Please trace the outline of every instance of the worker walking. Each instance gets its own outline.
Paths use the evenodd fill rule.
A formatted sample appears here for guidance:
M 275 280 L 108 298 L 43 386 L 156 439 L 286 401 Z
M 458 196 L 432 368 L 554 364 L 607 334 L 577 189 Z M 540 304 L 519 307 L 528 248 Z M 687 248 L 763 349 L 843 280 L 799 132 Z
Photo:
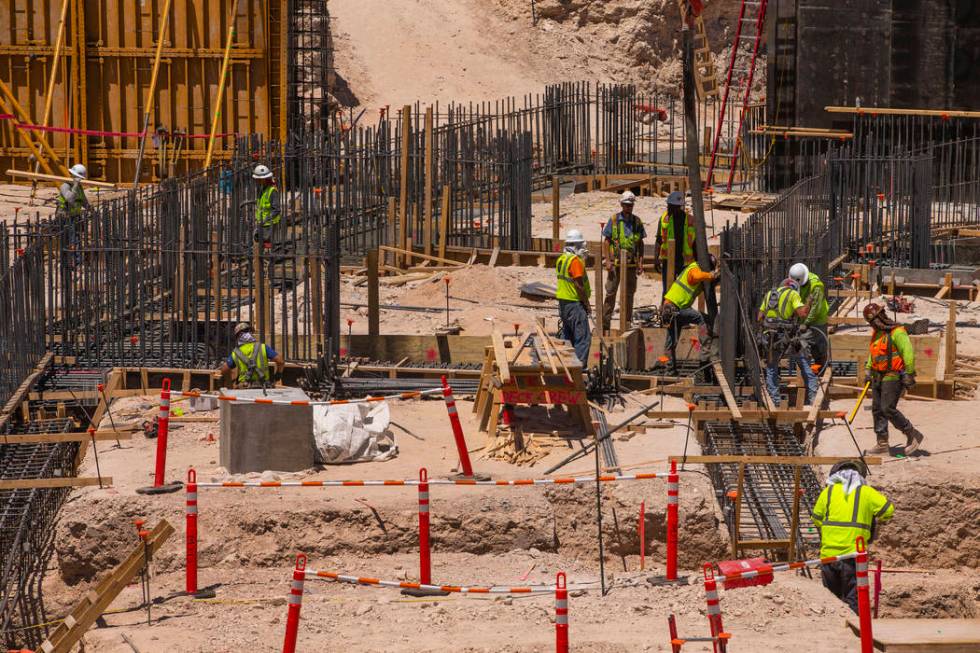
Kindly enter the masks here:
M 803 322 L 807 328 L 805 342 L 808 348 L 811 360 L 819 368 L 823 368 L 827 363 L 829 342 L 827 328 L 829 309 L 825 286 L 819 276 L 809 270 L 803 262 L 792 265 L 789 271 L 789 277 L 799 285 L 799 293 L 802 301 L 807 308 L 807 316 Z
M 284 358 L 269 346 L 256 341 L 250 323 L 240 323 L 235 327 L 234 334 L 237 345 L 226 360 L 222 362 L 219 372 L 222 376 L 230 371 L 233 384 L 237 387 L 244 388 L 259 387 L 263 388 L 272 385 L 273 378 L 280 378 L 284 367 Z M 275 372 L 270 367 L 270 362 L 276 364 Z
M 633 213 L 636 197 L 631 191 L 624 191 L 620 201 L 621 211 L 608 221 L 602 231 L 602 249 L 607 271 L 603 309 L 603 324 L 608 328 L 611 322 L 620 283 L 625 283 L 625 306 L 620 306 L 620 310 L 627 315 L 627 320 L 631 319 L 634 297 L 637 285 L 637 276 L 643 272 L 643 242 L 646 237 L 645 229 L 640 218 Z M 620 251 L 627 252 L 627 264 L 625 270 L 620 270 Z
M 811 516 L 814 524 L 820 533 L 821 542 L 820 557 L 827 558 L 850 554 L 856 551 L 855 543 L 858 536 L 862 536 L 869 546 L 875 538 L 877 526 L 888 522 L 894 514 L 894 507 L 886 497 L 866 482 L 867 469 L 862 461 L 851 460 L 839 462 L 832 467 L 827 483 L 815 503 Z M 821 564 L 822 584 L 841 600 L 849 605 L 853 612 L 858 613 L 856 563 L 854 558 Z
M 819 389 L 816 375 L 811 367 L 804 340 L 807 327 L 803 323 L 807 316 L 807 308 L 803 305 L 796 282 L 788 277 L 781 285 L 774 288 L 767 293 L 758 309 L 757 321 L 762 328 L 762 344 L 766 351 L 767 361 L 765 376 L 767 391 L 774 405 L 778 407 L 780 403 L 780 387 L 779 368 L 780 362 L 784 357 L 799 367 L 806 386 L 806 404 L 811 406 Z
M 657 254 L 656 270 L 661 273 L 664 297 L 674 280 L 668 275 L 669 263 L 670 243 L 674 243 L 674 262 L 673 269 L 675 276 L 695 259 L 696 230 L 692 220 L 685 210 L 685 195 L 679 191 L 674 191 L 667 197 L 667 208 L 661 217 L 655 243 Z
M 668 329 L 665 340 L 665 355 L 669 356 L 670 362 L 668 374 L 677 375 L 676 358 L 676 350 L 682 327 L 693 325 L 698 326 L 699 358 L 703 369 L 710 360 L 713 338 L 707 322 L 707 316 L 693 307 L 696 299 L 705 289 L 707 284 L 710 292 L 714 292 L 713 284 L 719 277 L 720 271 L 715 258 L 712 254 L 710 258 L 713 268 L 711 272 L 702 271 L 697 262 L 693 261 L 683 268 L 667 292 L 661 307 L 661 323 Z M 702 372 L 701 378 L 707 377 L 707 372 Z
M 566 233 L 564 249 L 556 264 L 557 286 L 556 295 L 559 305 L 559 316 L 562 327 L 562 337 L 572 343 L 576 356 L 581 362 L 583 366 L 587 366 L 591 342 L 591 330 L 589 324 L 591 290 L 585 266 L 586 244 L 585 239 L 580 230 L 572 229 Z
M 260 164 L 254 168 L 252 175 L 258 186 L 258 198 L 256 203 L 255 218 L 256 224 L 252 234 L 254 242 L 273 243 L 273 228 L 281 222 L 281 202 L 279 190 L 276 186 L 273 173 L 266 165 Z
M 889 422 L 906 435 L 905 456 L 909 455 L 919 448 L 924 437 L 896 407 L 904 391 L 913 389 L 915 382 L 915 358 L 911 341 L 905 328 L 891 320 L 882 306 L 871 302 L 864 309 L 864 317 L 873 329 L 869 355 L 865 367 L 871 373 L 872 413 L 877 443 L 868 453 L 879 454 L 889 453 L 889 441 L 888 426 Z

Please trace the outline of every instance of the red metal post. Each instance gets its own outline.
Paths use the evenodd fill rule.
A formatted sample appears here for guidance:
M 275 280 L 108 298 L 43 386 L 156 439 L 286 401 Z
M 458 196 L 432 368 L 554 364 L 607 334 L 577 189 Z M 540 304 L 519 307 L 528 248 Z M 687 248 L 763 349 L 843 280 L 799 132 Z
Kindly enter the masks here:
M 569 649 L 568 599 L 566 580 L 565 572 L 559 572 L 556 578 L 555 601 L 556 617 L 555 621 L 556 635 L 556 653 L 568 653 Z
M 419 578 L 421 584 L 431 584 L 431 565 L 429 531 L 429 486 L 427 482 L 427 472 L 426 468 L 421 468 L 419 478 L 419 531 L 420 553 L 420 565 Z
M 670 472 L 668 476 L 667 509 L 667 547 L 666 576 L 667 580 L 677 580 L 678 517 L 679 476 L 677 472 L 676 461 L 672 461 Z
M 466 444 L 464 435 L 452 390 L 447 381 L 447 377 L 444 374 L 441 378 L 444 397 L 456 444 L 458 451 L 461 467 L 464 475 L 468 477 L 473 477 L 473 471 Z
M 298 554 L 295 567 L 288 601 L 288 607 L 285 636 L 283 647 L 283 653 L 295 653 L 297 640 L 305 575 L 306 555 Z
M 169 378 L 164 378 L 162 386 L 158 424 L 158 430 L 155 474 L 154 487 L 160 487 L 164 484 L 167 448 L 167 439 L 169 423 L 170 409 L 170 390 L 171 384 Z
M 714 572 L 711 563 L 706 563 L 703 568 L 704 582 L 710 633 L 714 639 L 713 644 L 713 651 L 716 653 L 725 653 L 726 649 L 726 640 L 719 636 L 724 632 L 723 628 L 717 584 L 714 578 Z
M 645 569 L 645 502 L 641 502 L 638 523 L 639 546 L 640 558 L 640 569 L 641 571 Z
M 874 653 L 874 649 L 872 629 L 872 619 L 869 592 L 868 573 L 868 556 L 863 537 L 859 536 L 856 540 L 856 549 L 858 554 L 856 558 L 856 578 L 860 628 L 861 653 Z
M 194 594 L 198 592 L 197 581 L 198 562 L 197 558 L 198 532 L 198 504 L 196 478 L 196 473 L 195 469 L 188 469 L 186 492 L 186 527 L 185 531 L 186 557 L 185 563 L 186 569 L 186 594 Z

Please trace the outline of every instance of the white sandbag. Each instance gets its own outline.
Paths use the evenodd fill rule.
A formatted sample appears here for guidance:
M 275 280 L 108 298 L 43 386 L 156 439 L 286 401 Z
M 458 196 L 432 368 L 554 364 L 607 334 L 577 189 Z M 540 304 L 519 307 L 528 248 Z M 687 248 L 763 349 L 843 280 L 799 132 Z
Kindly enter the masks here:
M 396 456 L 398 451 L 394 435 L 388 428 L 390 424 L 390 409 L 385 401 L 375 405 L 363 404 L 349 404 L 333 406 L 313 406 L 314 437 L 318 463 L 329 464 L 387 460 Z

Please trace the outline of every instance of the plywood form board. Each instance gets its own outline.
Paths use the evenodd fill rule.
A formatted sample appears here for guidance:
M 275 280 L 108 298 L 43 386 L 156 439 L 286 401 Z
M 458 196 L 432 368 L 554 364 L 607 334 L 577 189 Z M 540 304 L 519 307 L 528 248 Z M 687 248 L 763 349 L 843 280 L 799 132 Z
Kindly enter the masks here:
M 236 30 L 226 93 L 218 126 L 219 133 L 271 133 L 279 118 L 277 86 L 270 83 L 269 72 L 280 53 L 270 51 L 270 27 L 275 39 L 279 21 L 270 25 L 265 0 L 200 0 L 193 2 L 173 2 L 162 56 L 151 128 L 157 124 L 194 133 L 208 133 L 214 107 L 226 33 L 233 7 L 237 1 Z M 142 119 L 164 0 L 70 0 L 73 6 L 65 32 L 62 59 L 53 94 L 51 125 L 106 131 L 139 133 Z M 45 89 L 58 29 L 61 0 L 10 0 L 0 14 L 0 78 L 7 80 L 34 123 L 42 122 Z M 131 182 L 139 144 L 136 137 L 76 137 L 55 133 L 47 136 L 59 154 L 70 146 L 70 159 L 88 163 L 91 177 L 113 181 Z M 9 121 L 0 121 L 0 167 L 27 169 L 27 150 L 18 140 Z M 184 153 L 176 166 L 177 175 L 201 166 L 208 140 L 194 139 L 184 143 Z M 233 140 L 218 141 L 219 157 L 229 155 Z M 156 159 L 156 149 L 148 145 L 149 157 Z M 144 165 L 146 181 L 154 166 Z M 80 53 L 84 53 L 84 67 L 78 67 Z
M 974 653 L 980 649 L 980 619 L 908 619 L 884 618 L 874 620 L 873 637 L 876 650 L 880 650 L 886 653 Z M 860 628 L 856 618 L 847 618 L 847 624 L 855 634 L 859 634 Z

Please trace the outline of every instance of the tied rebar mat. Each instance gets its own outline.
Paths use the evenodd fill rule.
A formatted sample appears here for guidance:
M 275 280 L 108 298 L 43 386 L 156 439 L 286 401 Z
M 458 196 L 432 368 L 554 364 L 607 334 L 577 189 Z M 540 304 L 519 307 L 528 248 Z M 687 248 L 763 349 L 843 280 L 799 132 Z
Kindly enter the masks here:
M 29 489 L 0 490 L 0 605 L 0 625 L 2 629 L 4 647 L 37 649 L 47 635 L 48 627 L 33 627 L 50 621 L 43 604 L 42 585 L 44 574 L 53 554 L 54 526 L 57 514 L 71 488 L 35 488 Z M 60 443 L 6 444 L 0 447 L 0 480 L 72 477 L 80 443 Z M 36 420 L 26 428 L 10 430 L 9 434 L 67 432 L 73 428 L 71 419 Z
M 807 466 L 801 468 L 800 488 L 803 492 L 799 507 L 798 528 L 795 533 L 791 533 L 793 511 L 794 467 L 790 465 L 749 463 L 745 465 L 738 533 L 734 533 L 735 523 L 734 501 L 729 498 L 729 492 L 737 492 L 739 464 L 732 463 L 706 465 L 718 499 L 722 507 L 729 530 L 739 540 L 782 540 L 795 539 L 798 556 L 819 549 L 819 536 L 809 515 L 822 487 L 812 468 Z M 791 427 L 729 422 L 711 422 L 704 425 L 704 454 L 711 455 L 805 456 L 804 452 Z M 770 550 L 769 556 L 772 560 L 775 552 Z

